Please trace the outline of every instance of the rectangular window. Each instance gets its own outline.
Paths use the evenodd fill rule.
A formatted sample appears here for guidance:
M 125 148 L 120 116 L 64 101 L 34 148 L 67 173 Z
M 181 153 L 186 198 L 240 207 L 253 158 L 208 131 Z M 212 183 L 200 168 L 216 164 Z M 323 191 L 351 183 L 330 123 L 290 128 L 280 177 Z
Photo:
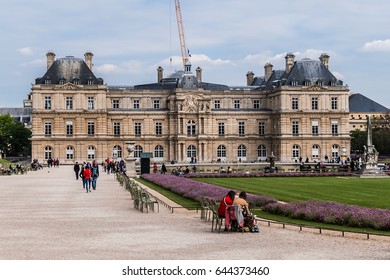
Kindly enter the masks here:
M 93 80 L 88 80 L 87 83 L 87 85 L 93 85 Z
M 156 123 L 155 127 L 156 135 L 162 135 L 162 123 L 160 122 L 156 122 Z
M 338 121 L 332 121 L 331 128 L 332 136 L 338 136 Z
M 240 109 L 240 100 L 234 100 L 234 109 Z
M 292 110 L 297 110 L 299 109 L 298 102 L 298 97 L 292 97 Z
M 265 135 L 265 122 L 259 122 L 259 135 Z
M 133 108 L 135 109 L 139 109 L 140 107 L 140 100 L 136 99 L 137 100 L 133 100 Z
M 88 109 L 94 109 L 94 97 L 90 96 L 87 100 L 88 100 Z
M 45 109 L 50 110 L 52 107 L 52 100 L 50 96 L 46 96 L 45 99 Z
M 51 122 L 45 122 L 45 135 L 47 135 L 47 136 L 52 134 L 52 126 Z
M 90 136 L 95 134 L 95 129 L 94 122 L 92 121 L 88 121 L 87 126 L 87 132 L 89 136 L 90 134 Z
M 253 109 L 260 109 L 260 100 L 253 100 Z
M 66 97 L 66 109 L 68 110 L 72 110 L 73 108 L 73 97 Z
M 312 97 L 311 101 L 312 105 L 312 110 L 318 110 L 318 97 Z
M 135 122 L 134 127 L 134 134 L 140 136 L 141 134 L 141 122 Z
M 121 125 L 120 122 L 114 122 L 113 125 L 113 130 L 114 136 L 119 136 L 120 134 L 120 129 L 121 131 L 120 126 Z
M 245 134 L 245 122 L 239 122 L 239 136 L 244 136 Z
M 214 109 L 220 109 L 221 108 L 221 104 L 220 100 L 214 100 Z
M 66 124 L 66 135 L 69 136 L 73 135 L 73 122 L 71 121 L 67 121 Z
M 293 121 L 292 124 L 292 132 L 293 136 L 298 136 L 299 134 L 299 122 L 297 121 Z
M 119 106 L 120 102 L 119 99 L 113 99 L 112 102 L 112 108 L 114 109 L 118 109 L 121 107 Z
M 218 132 L 219 136 L 224 136 L 225 134 L 225 123 L 221 122 L 219 123 L 218 124 Z
M 331 109 L 333 110 L 337 110 L 338 108 L 338 98 L 336 97 L 332 97 L 331 100 Z
M 318 136 L 319 132 L 318 121 L 316 120 L 314 121 L 313 119 L 312 124 L 312 135 L 314 136 Z
M 156 109 L 160 109 L 160 100 L 153 100 L 153 108 Z

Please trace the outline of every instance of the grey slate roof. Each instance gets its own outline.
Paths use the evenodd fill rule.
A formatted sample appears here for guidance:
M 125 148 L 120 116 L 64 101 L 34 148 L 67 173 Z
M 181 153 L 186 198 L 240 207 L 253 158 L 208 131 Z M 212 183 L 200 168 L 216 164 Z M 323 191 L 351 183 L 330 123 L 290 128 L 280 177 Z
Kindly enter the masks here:
M 31 115 L 32 108 L 0 108 L 0 115 L 4 115 L 8 114 L 11 116 L 27 116 Z
M 305 59 L 295 62 L 289 73 L 284 70 L 274 70 L 271 76 L 266 83 L 265 80 L 261 86 L 265 89 L 272 89 L 275 87 L 286 85 L 292 85 L 293 82 L 300 86 L 305 85 L 314 85 L 320 83 L 324 85 L 324 86 L 329 85 L 341 85 L 344 83 L 338 79 L 331 73 L 329 69 L 325 67 L 321 61 L 319 61 L 308 59 Z M 258 77 L 260 78 L 255 78 L 254 82 L 257 86 L 263 77 Z
M 290 86 L 292 81 L 298 81 L 298 85 L 304 85 L 305 82 L 309 81 L 313 85 L 320 81 L 325 85 L 331 85 L 331 83 L 336 84 L 338 80 L 324 65 L 321 61 L 319 61 L 308 59 L 304 59 L 299 61 L 296 61 L 289 74 L 285 74 L 281 79 L 286 78 L 286 84 Z
M 389 112 L 389 108 L 387 108 L 359 93 L 355 93 L 357 94 L 352 94 L 349 98 L 349 108 L 350 112 L 373 112 L 371 113 L 378 112 Z
M 50 80 L 52 84 L 59 84 L 61 79 L 63 79 L 65 83 L 72 83 L 75 79 L 79 79 L 79 84 L 84 85 L 88 84 L 88 81 L 91 80 L 95 84 L 103 84 L 103 79 L 99 78 L 96 78 L 92 71 L 82 59 L 76 58 L 72 56 L 66 56 L 68 57 L 56 59 L 54 62 L 42 78 L 36 78 L 36 84 L 45 84 L 45 80 Z

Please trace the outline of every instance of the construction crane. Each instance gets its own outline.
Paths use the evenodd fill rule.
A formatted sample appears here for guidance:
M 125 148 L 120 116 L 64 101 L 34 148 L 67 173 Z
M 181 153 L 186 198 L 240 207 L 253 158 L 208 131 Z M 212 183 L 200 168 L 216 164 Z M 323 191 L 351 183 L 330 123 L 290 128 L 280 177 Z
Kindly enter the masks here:
M 176 19 L 177 19 L 178 30 L 180 42 L 182 58 L 184 68 L 190 56 L 188 48 L 187 49 L 185 38 L 183 24 L 181 9 L 179 0 L 175 0 Z

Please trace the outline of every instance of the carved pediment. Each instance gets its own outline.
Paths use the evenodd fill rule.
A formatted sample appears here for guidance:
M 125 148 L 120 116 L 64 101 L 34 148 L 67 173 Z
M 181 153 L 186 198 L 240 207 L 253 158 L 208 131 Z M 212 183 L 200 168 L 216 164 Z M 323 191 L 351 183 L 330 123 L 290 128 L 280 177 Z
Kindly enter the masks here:
M 77 90 L 82 88 L 83 87 L 79 85 L 75 85 L 71 83 L 67 83 L 63 85 L 59 85 L 55 87 L 56 89 L 63 90 Z

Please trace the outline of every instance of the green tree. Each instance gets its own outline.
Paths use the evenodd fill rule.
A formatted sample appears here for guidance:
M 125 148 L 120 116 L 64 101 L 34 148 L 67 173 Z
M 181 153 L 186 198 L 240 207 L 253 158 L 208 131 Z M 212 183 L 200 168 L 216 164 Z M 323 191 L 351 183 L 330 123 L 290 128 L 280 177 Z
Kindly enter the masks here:
M 9 156 L 17 156 L 21 155 L 26 156 L 31 154 L 31 143 L 30 139 L 31 135 L 31 131 L 29 129 L 25 128 L 23 124 L 16 121 L 9 115 L 0 115 L 0 152 Z
M 356 129 L 350 132 L 351 140 L 351 152 L 353 153 L 358 152 L 363 152 L 364 148 L 364 145 L 367 145 L 367 133 L 366 131 L 362 131 L 358 129 Z

